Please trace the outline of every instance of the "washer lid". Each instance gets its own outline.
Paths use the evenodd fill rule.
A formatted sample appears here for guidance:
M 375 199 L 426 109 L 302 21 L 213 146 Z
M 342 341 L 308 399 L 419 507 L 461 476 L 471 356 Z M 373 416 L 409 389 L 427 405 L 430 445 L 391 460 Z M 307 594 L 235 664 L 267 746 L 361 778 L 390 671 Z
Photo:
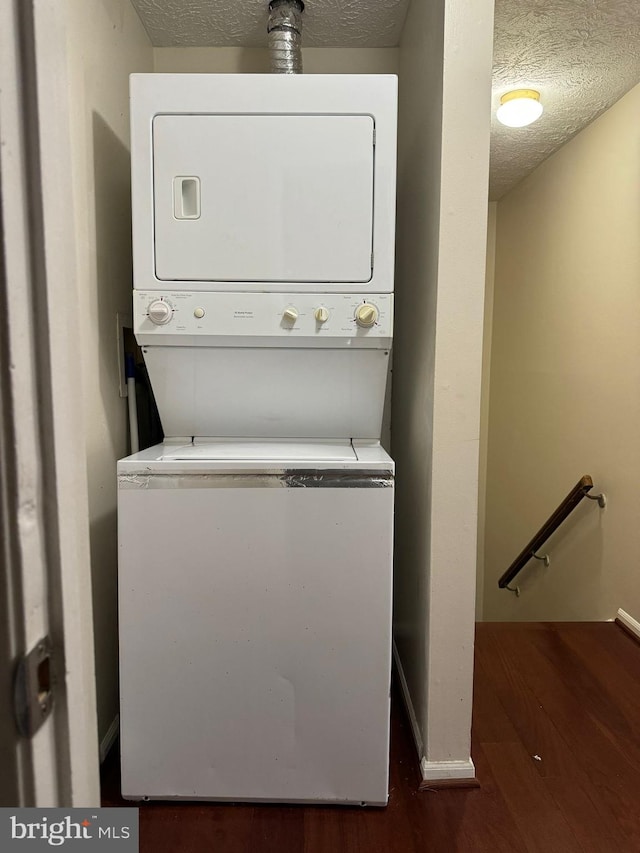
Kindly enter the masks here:
M 191 444 L 165 448 L 165 453 L 160 457 L 164 460 L 251 460 L 287 462 L 309 462 L 354 461 L 358 458 L 350 441 L 344 440 L 337 441 L 323 440 L 306 441 L 284 440 L 262 440 L 246 441 L 234 439 L 208 439 L 200 438 Z

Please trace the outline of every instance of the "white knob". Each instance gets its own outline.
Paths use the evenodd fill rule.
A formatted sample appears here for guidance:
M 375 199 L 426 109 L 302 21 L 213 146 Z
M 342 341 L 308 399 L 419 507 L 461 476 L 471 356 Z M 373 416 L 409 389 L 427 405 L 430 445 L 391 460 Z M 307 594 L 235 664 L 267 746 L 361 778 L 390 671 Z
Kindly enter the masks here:
M 325 323 L 329 317 L 329 313 L 327 309 L 323 307 L 318 307 L 315 312 L 315 318 L 318 323 Z
M 198 307 L 194 309 L 194 317 L 197 319 L 201 319 L 205 316 L 205 312 L 203 308 L 199 307 Z
M 283 319 L 288 322 L 293 323 L 298 319 L 298 311 L 293 307 L 288 307 L 283 314 Z
M 372 327 L 376 322 L 378 318 L 378 311 L 376 307 L 369 303 L 364 303 L 356 309 L 355 315 L 356 321 L 359 326 L 367 328 Z
M 150 320 L 157 325 L 163 325 L 169 322 L 172 317 L 172 309 L 169 304 L 162 300 L 154 300 L 149 306 L 147 312 Z

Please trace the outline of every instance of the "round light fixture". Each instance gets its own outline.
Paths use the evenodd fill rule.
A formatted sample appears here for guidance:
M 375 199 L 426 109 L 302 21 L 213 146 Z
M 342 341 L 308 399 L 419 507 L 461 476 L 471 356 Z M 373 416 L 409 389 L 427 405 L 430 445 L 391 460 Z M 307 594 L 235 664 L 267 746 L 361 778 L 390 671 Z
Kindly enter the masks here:
M 540 92 L 530 89 L 520 89 L 505 93 L 500 99 L 500 106 L 496 113 L 497 119 L 503 124 L 509 127 L 523 127 L 534 122 L 542 115 L 543 107 L 540 101 Z

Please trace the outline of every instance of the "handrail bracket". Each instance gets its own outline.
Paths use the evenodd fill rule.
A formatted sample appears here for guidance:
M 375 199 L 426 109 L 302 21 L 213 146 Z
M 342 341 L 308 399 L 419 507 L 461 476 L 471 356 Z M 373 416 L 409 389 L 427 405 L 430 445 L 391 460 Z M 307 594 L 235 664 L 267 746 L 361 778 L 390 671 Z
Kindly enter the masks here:
M 549 554 L 539 555 L 534 552 L 530 555 L 537 560 L 542 561 L 547 568 L 550 564 L 551 560 Z
M 590 500 L 598 501 L 597 502 L 600 508 L 605 508 L 607 504 L 607 499 L 605 493 L 601 493 L 597 495 L 592 495 L 585 493 L 584 497 L 588 498 Z

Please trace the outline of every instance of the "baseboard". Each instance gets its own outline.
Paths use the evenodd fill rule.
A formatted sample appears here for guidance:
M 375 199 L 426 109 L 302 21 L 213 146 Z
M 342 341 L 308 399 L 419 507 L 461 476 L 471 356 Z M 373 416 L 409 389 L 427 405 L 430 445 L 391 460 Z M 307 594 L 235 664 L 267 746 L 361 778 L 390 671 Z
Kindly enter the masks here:
M 445 788 L 464 787 L 480 787 L 476 777 L 475 767 L 471 758 L 459 761 L 429 761 L 424 757 L 421 761 L 421 772 L 423 781 L 418 789 L 422 791 Z
M 113 720 L 100 744 L 99 750 L 100 756 L 100 763 L 103 763 L 106 758 L 118 735 L 119 729 L 119 713 Z
M 637 640 L 640 641 L 640 623 L 623 610 L 622 609 L 618 609 L 615 622 Z
M 481 788 L 480 783 L 476 777 L 472 779 L 453 779 L 423 780 L 418 788 L 419 792 L 432 791 L 447 789 Z
M 393 639 L 393 654 L 394 662 L 400 683 L 401 690 L 412 731 L 414 742 L 420 763 L 424 760 L 424 746 L 421 734 L 403 668 L 395 641 Z

